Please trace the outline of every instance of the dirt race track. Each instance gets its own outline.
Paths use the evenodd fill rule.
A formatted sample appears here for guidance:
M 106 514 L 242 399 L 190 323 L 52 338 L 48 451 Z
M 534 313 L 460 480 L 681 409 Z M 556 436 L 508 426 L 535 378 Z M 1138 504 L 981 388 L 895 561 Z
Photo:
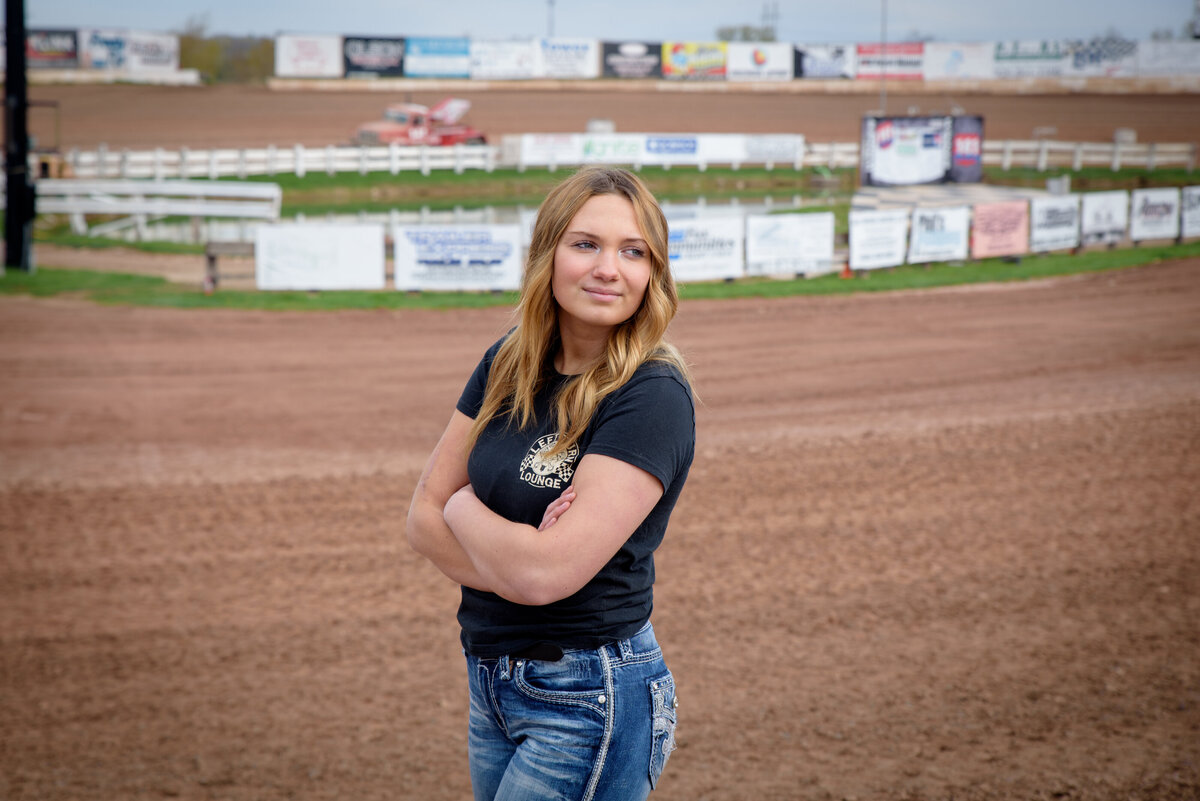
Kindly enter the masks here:
M 679 746 L 653 799 L 1086 800 L 1200 799 L 1200 260 L 1028 284 L 840 298 L 685 302 L 672 334 L 694 363 L 700 396 L 697 461 L 659 556 L 655 622 L 680 688 Z M 165 799 L 467 799 L 465 674 L 453 619 L 457 590 L 402 543 L 403 516 L 414 482 L 474 362 L 508 323 L 508 311 L 261 313 L 96 307 L 74 299 L 1 298 L 0 310 L 0 798 L 96 801 Z M 126 141 L 168 145 L 190 135 L 177 124 L 166 138 L 149 111 Z M 239 136 L 260 145 L 259 132 L 207 130 L 198 139 Z M 38 263 L 57 264 L 66 251 L 45 250 Z M 86 136 L 114 138 L 98 123 Z

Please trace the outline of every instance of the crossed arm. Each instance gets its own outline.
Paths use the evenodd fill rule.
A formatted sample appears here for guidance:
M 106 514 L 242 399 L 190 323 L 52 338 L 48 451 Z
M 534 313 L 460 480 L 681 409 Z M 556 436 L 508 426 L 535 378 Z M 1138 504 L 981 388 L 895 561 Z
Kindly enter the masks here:
M 454 581 L 476 589 L 490 591 L 518 604 L 543 605 L 565 598 L 582 588 L 611 558 L 653 508 L 663 493 L 663 486 L 652 474 L 619 460 L 596 454 L 585 454 L 576 469 L 572 486 L 548 506 L 538 527 L 508 521 L 490 510 L 475 495 L 468 480 L 466 443 L 473 420 L 456 410 L 419 479 L 409 510 L 406 529 L 409 543 Z

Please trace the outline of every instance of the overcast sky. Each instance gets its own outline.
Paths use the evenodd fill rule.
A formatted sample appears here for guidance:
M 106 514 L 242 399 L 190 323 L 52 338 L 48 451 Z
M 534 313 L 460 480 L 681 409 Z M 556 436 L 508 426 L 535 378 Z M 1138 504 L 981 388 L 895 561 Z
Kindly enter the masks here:
M 495 39 L 545 36 L 550 32 L 551 6 L 549 0 L 106 0 L 26 0 L 27 27 L 110 27 L 154 31 L 179 31 L 190 18 L 205 21 L 209 33 L 272 35 L 279 33 L 307 33 L 452 36 Z M 1130 38 L 1146 39 L 1157 29 L 1169 28 L 1178 36 L 1195 11 L 1196 0 L 803 0 L 778 0 L 778 40 L 801 43 L 879 41 L 886 6 L 887 41 L 898 41 L 915 32 L 937 40 L 955 42 L 1090 37 L 1114 30 Z M 765 2 L 729 0 L 695 0 L 667 2 L 651 0 L 553 0 L 553 36 L 618 40 L 712 40 L 719 25 L 761 24 Z

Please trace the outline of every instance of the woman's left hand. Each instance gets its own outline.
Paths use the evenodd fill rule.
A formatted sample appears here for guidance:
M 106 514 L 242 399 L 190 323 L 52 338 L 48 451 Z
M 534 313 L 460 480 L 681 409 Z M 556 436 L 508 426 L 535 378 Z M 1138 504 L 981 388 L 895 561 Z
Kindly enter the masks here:
M 555 524 L 558 520 L 567 510 L 576 496 L 573 486 L 568 486 L 559 497 L 550 503 L 544 513 L 542 521 L 538 527 L 538 531 L 543 531 Z

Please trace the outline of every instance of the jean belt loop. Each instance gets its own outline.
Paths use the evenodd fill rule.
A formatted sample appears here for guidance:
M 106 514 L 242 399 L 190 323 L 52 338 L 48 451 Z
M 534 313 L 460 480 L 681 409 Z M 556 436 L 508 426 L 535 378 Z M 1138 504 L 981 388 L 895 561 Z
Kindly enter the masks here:
M 618 641 L 618 646 L 620 657 L 623 659 L 630 659 L 634 654 L 634 649 L 631 641 L 629 638 Z
M 510 676 L 510 664 L 508 655 L 504 655 L 499 658 L 498 666 L 501 680 L 509 680 Z

